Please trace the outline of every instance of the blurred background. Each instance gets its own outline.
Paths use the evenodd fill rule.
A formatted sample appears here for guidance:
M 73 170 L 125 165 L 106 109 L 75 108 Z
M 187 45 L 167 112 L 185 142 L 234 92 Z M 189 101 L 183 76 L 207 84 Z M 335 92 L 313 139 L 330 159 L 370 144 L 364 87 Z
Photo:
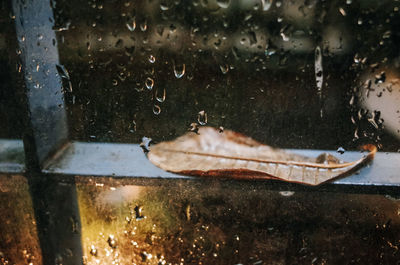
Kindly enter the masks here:
M 156 142 L 174 138 L 186 132 L 192 123 L 203 125 L 207 115 L 207 125 L 228 128 L 245 134 L 270 145 L 289 148 L 338 149 L 355 149 L 363 143 L 376 143 L 385 151 L 396 151 L 400 148 L 399 77 L 399 1 L 346 0 L 338 1 L 295 0 L 287 1 L 261 0 L 201 0 L 186 2 L 177 0 L 127 1 L 91 1 L 59 0 L 51 2 L 54 12 L 57 37 L 53 45 L 58 45 L 61 61 L 58 70 L 62 78 L 69 120 L 70 135 L 73 140 L 88 141 L 140 143 L 142 136 L 150 137 Z M 0 93 L 0 138 L 20 138 L 21 127 L 16 116 L 18 111 L 17 88 L 23 86 L 19 75 L 18 50 L 10 4 L 3 0 L 0 33 L 1 86 Z
M 363 143 L 375 143 L 384 151 L 398 152 L 400 148 L 400 113 L 399 1 L 345 0 L 322 1 L 312 0 L 196 0 L 190 1 L 128 0 L 59 0 L 51 2 L 55 17 L 54 26 L 57 35 L 52 44 L 57 45 L 61 60 L 56 69 L 61 78 L 69 121 L 70 139 L 79 141 L 139 143 L 144 135 L 157 142 L 172 139 L 194 127 L 207 125 L 235 130 L 270 145 L 287 148 L 338 149 L 353 150 Z M 208 181 L 141 182 L 134 179 L 83 177 L 75 176 L 73 183 L 54 181 L 55 188 L 76 190 L 79 209 L 81 227 L 77 216 L 61 216 L 71 226 L 67 232 L 81 235 L 84 264 L 396 264 L 400 259 L 400 201 L 392 196 L 350 194 L 338 188 L 337 192 L 272 191 L 268 183 Z M 43 264 L 32 197 L 32 188 L 23 175 L 2 174 L 0 180 L 0 264 Z M 20 139 L 23 133 L 22 118 L 24 81 L 18 57 L 21 53 L 17 44 L 26 40 L 16 38 L 11 1 L 0 1 L 0 138 Z M 77 254 L 67 247 L 55 257 L 55 264 L 60 264 Z M 55 209 L 71 202 L 55 198 L 58 192 L 52 192 L 52 205 Z M 60 220 L 55 210 L 46 210 L 45 215 Z M 43 37 L 39 33 L 37 46 Z
M 182 1 L 55 1 L 53 6 L 56 19 L 57 41 L 62 64 L 70 75 L 65 82 L 65 97 L 67 101 L 71 137 L 76 140 L 88 141 L 139 142 L 143 135 L 157 141 L 171 139 L 186 132 L 191 123 L 202 123 L 199 112 L 204 111 L 207 116 L 207 125 L 232 129 L 274 146 L 293 148 L 336 149 L 340 147 L 353 149 L 366 142 L 378 143 L 385 151 L 396 151 L 400 148 L 399 117 L 399 86 L 396 82 L 398 74 L 399 14 L 398 1 L 283 1 L 202 0 L 189 3 Z

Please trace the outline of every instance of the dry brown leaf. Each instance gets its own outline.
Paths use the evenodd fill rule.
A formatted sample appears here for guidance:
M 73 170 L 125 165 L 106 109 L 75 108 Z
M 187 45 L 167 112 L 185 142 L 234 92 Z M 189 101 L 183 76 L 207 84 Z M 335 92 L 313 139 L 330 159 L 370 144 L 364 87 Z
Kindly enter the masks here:
M 241 179 L 275 179 L 311 185 L 317 185 L 348 174 L 359 168 L 367 162 L 373 159 L 376 149 L 375 145 L 367 145 L 363 147 L 371 152 L 355 162 L 342 162 L 338 159 L 325 153 L 316 158 L 307 157 L 291 153 L 262 144 L 242 134 L 227 130 L 221 133 L 217 129 L 210 127 L 201 127 L 198 134 L 190 132 L 172 141 L 159 143 L 151 147 L 148 157 L 151 162 L 162 169 L 171 172 L 181 174 L 208 177 L 219 177 Z

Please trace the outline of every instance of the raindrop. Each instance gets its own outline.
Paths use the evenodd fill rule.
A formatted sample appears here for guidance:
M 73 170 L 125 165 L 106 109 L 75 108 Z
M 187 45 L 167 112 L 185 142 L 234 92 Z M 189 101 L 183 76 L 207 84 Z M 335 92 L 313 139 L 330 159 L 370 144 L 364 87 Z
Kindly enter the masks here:
M 207 113 L 203 110 L 199 112 L 198 115 L 197 119 L 199 124 L 202 125 L 206 125 L 207 123 Z
M 145 251 L 141 253 L 142 261 L 142 262 L 146 262 L 147 260 L 152 259 L 153 255 L 152 257 L 152 254 L 148 253 Z
M 155 97 L 157 101 L 161 103 L 165 101 L 166 97 L 166 90 L 164 87 L 162 94 L 163 95 L 158 95 L 158 88 L 155 92 Z
M 143 32 L 147 30 L 147 20 L 145 20 L 140 24 L 140 28 L 142 32 L 143 30 Z
M 152 139 L 147 137 L 143 137 L 142 140 L 142 141 L 139 146 L 143 149 L 144 153 L 148 153 L 150 150 L 150 144 L 152 141 Z
M 135 206 L 134 210 L 135 214 L 135 218 L 138 222 L 139 221 L 145 218 L 145 217 L 142 212 L 143 208 L 142 206 L 137 206 L 139 205 Z
M 153 107 L 153 112 L 155 115 L 159 115 L 161 113 L 161 109 L 160 106 L 155 104 Z
M 319 46 L 317 46 L 315 50 L 315 72 L 316 84 L 318 92 L 319 95 L 321 96 L 323 80 L 323 74 L 322 61 L 322 57 L 321 50 Z
M 219 66 L 221 71 L 223 74 L 227 74 L 229 70 L 229 65 L 225 64 L 226 65 L 221 65 Z
M 224 127 L 220 126 L 219 129 L 219 133 L 223 133 L 224 131 Z
M 136 22 L 135 18 L 132 18 L 131 20 L 126 23 L 126 25 L 129 31 L 133 32 L 136 28 Z
M 149 62 L 153 64 L 153 62 L 154 64 L 156 59 L 155 56 L 151 55 L 150 55 L 148 59 Z
M 118 84 L 118 80 L 114 79 L 112 81 L 112 85 L 115 86 L 119 85 Z
M 115 47 L 119 49 L 123 48 L 124 47 L 124 43 L 122 39 L 118 39 L 116 43 L 115 42 Z
M 346 16 L 347 15 L 345 10 L 341 7 L 340 6 L 339 11 L 342 15 L 342 16 Z
M 217 3 L 219 7 L 224 8 L 228 8 L 230 4 L 230 0 L 217 0 Z
M 154 85 L 154 81 L 151 77 L 147 77 L 145 83 L 146 88 L 150 90 L 152 89 Z
M 274 55 L 277 51 L 277 47 L 270 42 L 272 41 L 268 41 L 268 42 L 265 49 L 265 54 L 266 56 L 270 56 Z
M 131 132 L 135 132 L 137 128 L 136 126 L 136 122 L 137 121 L 133 120 L 130 126 L 131 128 L 130 132 L 131 130 Z
M 164 2 L 160 3 L 160 9 L 163 11 L 165 11 L 169 9 L 168 5 Z
M 375 76 L 375 84 L 379 84 L 384 83 L 386 79 L 386 75 L 384 71 L 382 71 L 382 72 L 376 75 Z
M 56 68 L 61 78 L 70 79 L 70 78 L 69 74 L 67 70 L 63 65 L 58 65 L 57 63 Z
M 290 40 L 290 38 L 283 32 L 280 33 L 280 34 L 282 38 L 282 40 L 286 42 Z
M 273 3 L 273 0 L 261 0 L 262 6 L 262 10 L 264 11 L 268 11 L 271 7 Z
M 90 254 L 94 256 L 97 256 L 98 252 L 95 246 L 93 245 L 91 245 Z
M 279 193 L 281 196 L 288 197 L 292 196 L 296 193 L 293 191 L 280 191 Z
M 67 70 L 63 65 L 58 65 L 57 63 L 56 68 L 58 73 L 61 78 L 61 82 L 64 89 L 69 92 L 72 92 L 72 83 L 71 83 L 69 74 Z
M 117 246 L 117 242 L 114 236 L 115 235 L 110 234 L 112 235 L 109 235 L 108 240 L 107 239 L 108 245 L 112 248 L 116 248 Z
M 179 65 L 175 65 L 175 64 L 174 62 L 173 68 L 175 77 L 178 78 L 182 78 L 184 76 L 185 72 L 185 64 Z
M 338 153 L 340 154 L 344 154 L 345 153 L 345 149 L 343 147 L 339 147 L 337 150 Z
M 197 123 L 191 123 L 189 128 L 188 130 L 197 134 L 198 134 L 198 132 L 199 128 Z

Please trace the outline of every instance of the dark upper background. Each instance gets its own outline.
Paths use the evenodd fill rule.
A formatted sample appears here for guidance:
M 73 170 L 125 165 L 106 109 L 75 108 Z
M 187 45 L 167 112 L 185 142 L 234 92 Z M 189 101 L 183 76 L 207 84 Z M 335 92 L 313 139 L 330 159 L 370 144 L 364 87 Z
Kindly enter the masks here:
M 363 111 L 360 102 L 362 75 L 379 73 L 374 64 L 397 71 L 399 38 L 398 28 L 400 20 L 396 1 L 274 1 L 270 8 L 267 1 L 219 1 L 115 1 L 84 1 L 67 0 L 53 2 L 61 64 L 68 70 L 70 78 L 64 82 L 71 139 L 85 141 L 128 142 L 139 143 L 144 135 L 158 141 L 171 139 L 186 132 L 190 124 L 197 121 L 198 112 L 203 110 L 207 113 L 208 125 L 236 130 L 270 145 L 292 148 L 335 149 L 341 146 L 348 150 L 366 142 L 376 142 L 386 151 L 397 151 L 400 147 L 400 141 L 384 130 L 379 115 L 375 115 L 375 125 L 369 121 L 374 110 Z M 0 137 L 12 138 L 21 137 L 21 126 L 15 123 L 18 107 L 14 95 L 18 85 L 16 45 L 13 23 L 7 4 L 2 4 L 0 24 Z M 315 49 L 319 45 L 323 55 L 323 87 L 319 95 L 315 78 Z M 174 66 L 178 70 L 185 64 L 185 74 L 180 78 L 175 77 Z M 152 90 L 146 88 L 146 78 L 155 80 Z M 165 89 L 165 102 L 158 102 L 156 96 L 160 99 Z M 154 114 L 156 104 L 161 110 L 159 115 Z M 150 62 L 153 55 L 156 62 Z M 72 88 L 69 92 L 69 80 Z

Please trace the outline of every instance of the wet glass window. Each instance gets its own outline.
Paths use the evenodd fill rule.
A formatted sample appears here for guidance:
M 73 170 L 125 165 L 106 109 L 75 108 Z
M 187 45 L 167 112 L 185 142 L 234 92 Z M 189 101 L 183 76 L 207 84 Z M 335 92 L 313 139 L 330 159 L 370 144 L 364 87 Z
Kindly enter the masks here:
M 82 239 L 84 258 L 87 264 L 105 263 L 110 264 L 301 264 L 370 264 L 383 263 L 392 264 L 398 262 L 399 232 L 399 202 L 385 196 L 317 192 L 311 193 L 266 190 L 264 185 L 255 185 L 213 182 L 197 183 L 180 181 L 147 186 L 129 184 L 129 182 L 107 179 L 79 178 L 77 186 L 82 222 Z
M 0 167 L 0 171 L 6 171 L 10 172 L 19 171 L 23 168 L 24 160 L 24 154 L 23 150 L 22 137 L 24 129 L 22 120 L 23 106 L 21 106 L 22 93 L 22 89 L 24 85 L 22 71 L 22 66 L 18 57 L 21 53 L 16 36 L 14 21 L 15 18 L 12 12 L 10 1 L 2 1 L 0 4 Z
M 22 175 L 10 175 L 0 174 L 0 212 L 1 216 L 0 221 L 0 264 L 42 264 L 42 260 L 41 251 L 38 238 L 36 226 L 36 222 L 32 206 L 32 202 L 27 181 Z
M 396 30 L 399 22 L 398 2 L 394 1 L 325 1 L 246 1 L 232 0 L 228 1 L 116 1 L 88 1 L 83 3 L 74 1 L 57 1 L 54 5 L 58 47 L 62 64 L 60 71 L 69 71 L 64 85 L 71 137 L 75 140 L 110 142 L 140 142 L 144 135 L 156 141 L 171 139 L 182 134 L 192 127 L 206 125 L 232 129 L 274 146 L 293 148 L 334 149 L 354 149 L 363 143 L 374 143 L 388 151 L 397 151 L 399 147 L 399 99 L 397 82 L 398 56 L 398 35 Z
M 21 123 L 21 118 L 17 115 L 20 111 L 20 105 L 19 101 L 20 94 L 18 94 L 19 89 L 23 84 L 23 78 L 21 74 L 22 69 L 18 59 L 20 53 L 16 36 L 13 14 L 11 10 L 11 3 L 8 1 L 1 1 L 0 6 L 0 81 L 0 138 L 16 139 L 21 138 L 23 129 Z
M 11 0 L 0 2 L 0 264 L 344 264 L 397 264 L 400 259 L 400 212 L 398 171 L 400 163 L 400 54 L 399 49 L 400 1 L 336 0 L 331 1 L 299 0 L 284 1 L 274 0 Z M 206 142 L 207 153 L 197 150 L 193 140 Z M 232 160 L 235 167 L 211 168 Z M 359 152 L 360 146 L 369 147 L 369 154 Z M 271 147 L 290 149 L 292 155 Z M 180 159 L 171 158 L 174 153 L 179 153 Z M 174 170 L 183 164 L 188 168 Z

